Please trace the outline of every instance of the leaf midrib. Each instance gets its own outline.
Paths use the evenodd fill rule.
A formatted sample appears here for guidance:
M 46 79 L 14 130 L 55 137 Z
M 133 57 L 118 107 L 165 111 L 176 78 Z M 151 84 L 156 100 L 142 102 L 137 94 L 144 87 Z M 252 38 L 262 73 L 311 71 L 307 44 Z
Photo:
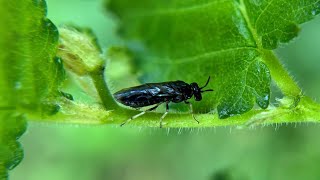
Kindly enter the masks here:
M 252 35 L 254 41 L 257 47 L 257 49 L 262 50 L 263 48 L 261 39 L 258 34 L 255 28 L 253 27 L 248 15 L 246 6 L 244 2 L 244 0 L 240 0 L 240 2 L 238 6 L 239 6 L 239 9 L 241 13 L 244 18 L 244 19 L 247 24 L 248 28 Z M 258 17 L 260 17 L 262 13 L 260 13 Z M 264 12 L 264 11 L 265 10 L 261 11 Z M 270 4 L 272 3 L 271 1 Z
M 257 50 L 257 48 L 256 47 L 244 46 L 245 47 L 240 47 L 224 49 L 216 51 L 212 51 L 200 54 L 193 56 L 179 58 L 175 58 L 174 61 L 164 61 L 161 57 L 161 61 L 153 61 L 154 63 L 159 64 L 180 64 L 187 63 L 195 61 L 195 60 L 200 61 L 206 60 L 206 58 L 216 56 L 216 55 L 226 53 L 231 51 L 242 50 Z

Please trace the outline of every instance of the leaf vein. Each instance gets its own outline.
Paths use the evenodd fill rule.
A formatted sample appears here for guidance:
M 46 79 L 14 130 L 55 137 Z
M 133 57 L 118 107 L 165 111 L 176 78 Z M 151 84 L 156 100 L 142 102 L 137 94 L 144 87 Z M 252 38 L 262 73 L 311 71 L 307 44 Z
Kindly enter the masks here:
M 208 2 L 203 4 L 191 6 L 180 8 L 162 9 L 161 9 L 150 11 L 141 12 L 141 11 L 136 12 L 132 12 L 130 13 L 130 17 L 143 17 L 152 16 L 165 15 L 170 14 L 185 13 L 183 12 L 198 10 L 198 9 L 210 7 L 212 5 L 220 3 L 228 2 L 230 0 L 220 0 L 218 1 Z
M 260 19 L 262 16 L 270 6 L 273 2 L 275 0 L 271 0 L 263 10 L 262 8 L 262 11 L 258 16 L 255 22 L 254 23 L 254 27 L 256 30 L 257 26 L 257 23 Z
M 249 31 L 250 31 L 255 42 L 258 48 L 259 49 L 263 49 L 262 43 L 259 36 L 258 35 L 257 31 L 255 29 L 252 25 L 249 18 L 247 11 L 246 4 L 245 6 L 244 0 L 240 0 L 239 8 L 241 13 L 245 20 L 248 26 Z
M 188 63 L 197 60 L 197 61 L 201 60 L 205 60 L 205 58 L 210 57 L 221 54 L 226 53 L 231 51 L 246 50 L 256 50 L 257 52 L 257 48 L 255 47 L 238 47 L 236 48 L 231 48 L 215 51 L 208 52 L 201 54 L 189 57 L 177 58 L 176 57 L 174 61 L 154 61 L 155 63 L 160 64 L 177 64 Z

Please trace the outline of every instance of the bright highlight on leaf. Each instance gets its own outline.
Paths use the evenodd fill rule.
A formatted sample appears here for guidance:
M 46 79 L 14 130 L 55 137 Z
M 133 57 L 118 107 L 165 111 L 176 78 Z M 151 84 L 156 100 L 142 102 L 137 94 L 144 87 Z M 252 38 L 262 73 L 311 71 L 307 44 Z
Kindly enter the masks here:
M 120 32 L 128 41 L 128 45 L 138 56 L 138 69 L 142 71 L 142 82 L 159 82 L 179 79 L 188 82 L 203 80 L 209 76 L 213 77 L 209 87 L 216 91 L 206 95 L 201 103 L 194 103 L 198 112 L 207 112 L 217 107 L 220 118 L 225 118 L 246 112 L 253 108 L 255 102 L 263 109 L 267 108 L 270 100 L 270 89 L 271 75 L 278 73 L 273 69 L 269 69 L 274 55 L 270 50 L 275 48 L 281 43 L 285 43 L 296 37 L 299 31 L 298 25 L 311 19 L 320 12 L 320 0 L 309 0 L 305 1 L 295 0 L 280 1 L 264 0 L 214 0 L 208 1 L 200 0 L 196 1 L 192 0 L 153 1 L 143 0 L 139 1 L 111 0 L 108 4 L 108 8 L 120 18 L 121 26 Z M 276 82 L 286 96 L 286 92 L 278 81 L 278 76 L 273 76 Z M 298 96 L 297 92 L 292 90 L 293 96 Z

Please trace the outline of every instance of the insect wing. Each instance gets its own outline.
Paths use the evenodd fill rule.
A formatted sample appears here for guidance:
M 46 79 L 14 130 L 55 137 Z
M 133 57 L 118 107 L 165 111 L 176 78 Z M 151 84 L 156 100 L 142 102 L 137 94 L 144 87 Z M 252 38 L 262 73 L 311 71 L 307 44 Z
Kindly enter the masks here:
M 139 86 L 129 88 L 119 91 L 114 94 L 115 98 L 121 103 L 127 106 L 138 108 L 136 107 L 142 107 L 160 103 L 170 99 L 175 96 L 176 96 L 176 93 L 174 89 L 167 83 L 149 83 L 151 84 L 146 84 Z

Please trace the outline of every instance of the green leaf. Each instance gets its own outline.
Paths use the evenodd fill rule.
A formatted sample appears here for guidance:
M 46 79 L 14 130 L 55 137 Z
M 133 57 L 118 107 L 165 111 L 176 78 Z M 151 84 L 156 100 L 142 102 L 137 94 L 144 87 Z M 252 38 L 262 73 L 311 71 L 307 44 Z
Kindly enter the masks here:
M 0 110 L 0 178 L 1 180 L 6 178 L 7 176 L 7 170 L 11 170 L 20 163 L 23 158 L 23 150 L 19 142 L 17 141 L 21 135 L 25 132 L 26 128 L 26 121 L 24 117 L 19 113 L 17 113 L 11 110 Z
M 23 159 L 23 150 L 18 141 L 19 137 L 26 131 L 26 119 L 24 113 L 33 114 L 48 115 L 56 110 L 58 105 L 55 104 L 54 99 L 60 95 L 58 89 L 64 77 L 64 72 L 61 60 L 55 57 L 58 40 L 58 32 L 56 27 L 50 20 L 46 18 L 46 3 L 42 0 L 26 0 L 22 1 L 14 0 L 10 1 L 4 0 L 0 0 L 0 70 L 0 161 L 0 178 L 3 179 L 7 178 L 7 171 L 12 169 Z
M 268 0 L 261 0 L 257 1 L 251 0 L 253 1 L 243 1 L 241 8 L 240 6 L 241 11 L 245 12 L 247 17 L 245 17 L 250 24 L 249 29 L 256 32 L 257 39 L 262 42 L 263 48 L 270 49 L 274 49 L 278 47 L 279 43 L 286 43 L 298 35 L 300 29 L 298 25 L 299 24 L 306 22 L 313 18 L 320 13 L 320 0 L 308 0 L 304 1 L 296 0 L 276 1 Z
M 211 88 L 216 91 L 206 93 L 200 103 L 193 103 L 197 112 L 208 112 L 217 107 L 220 118 L 225 118 L 246 112 L 253 108 L 255 102 L 263 109 L 267 108 L 270 100 L 270 87 L 271 75 L 285 95 L 299 96 L 300 92 L 294 84 L 290 90 L 289 85 L 280 82 L 283 77 L 281 73 L 277 68 L 281 66 L 270 50 L 275 48 L 281 43 L 286 43 L 298 35 L 299 29 L 298 25 L 311 19 L 320 12 L 320 1 L 316 0 L 301 1 L 297 0 L 284 0 L 280 1 L 266 0 L 213 0 L 209 1 L 195 0 L 150 1 L 146 0 L 137 1 L 117 0 L 111 0 L 107 7 L 119 17 L 122 25 L 120 31 L 127 40 L 129 46 L 137 56 L 137 68 L 142 71 L 141 82 L 159 82 L 179 79 L 190 83 L 195 81 L 201 85 L 205 83 L 208 76 L 213 77 L 207 88 Z
M 29 0 L 21 2 L 15 1 L 7 1 L 1 0 L 1 35 L 0 46 L 2 50 L 0 66 L 2 70 L 0 76 L 3 80 L 1 83 L 1 94 L 11 94 L 13 95 L 1 96 L 0 106 L 11 106 L 18 102 L 19 106 L 32 110 L 41 109 L 41 104 L 46 98 L 55 94 L 60 83 L 63 79 L 63 70 L 61 60 L 55 57 L 58 40 L 58 32 L 56 27 L 49 19 L 45 18 L 46 12 L 46 6 L 43 0 L 37 1 Z

